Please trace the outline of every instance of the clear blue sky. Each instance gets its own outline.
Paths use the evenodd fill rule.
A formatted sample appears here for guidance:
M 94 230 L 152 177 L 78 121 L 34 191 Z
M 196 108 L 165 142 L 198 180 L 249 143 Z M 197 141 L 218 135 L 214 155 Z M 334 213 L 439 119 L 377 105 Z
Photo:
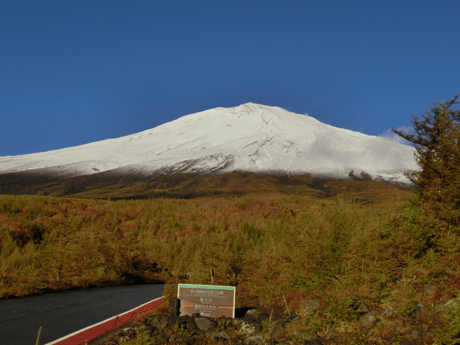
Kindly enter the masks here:
M 421 115 L 432 106 L 434 100 L 452 98 L 460 89 L 460 1 L 387 0 L 377 1 L 306 1 L 236 1 L 157 1 L 79 0 L 37 1 L 5 0 L 0 2 L 0 156 L 25 154 L 73 146 L 134 133 L 154 127 L 187 114 L 220 106 L 230 107 L 249 102 L 278 106 L 297 113 L 307 114 L 327 124 L 378 136 L 392 127 L 411 126 L 412 112 Z

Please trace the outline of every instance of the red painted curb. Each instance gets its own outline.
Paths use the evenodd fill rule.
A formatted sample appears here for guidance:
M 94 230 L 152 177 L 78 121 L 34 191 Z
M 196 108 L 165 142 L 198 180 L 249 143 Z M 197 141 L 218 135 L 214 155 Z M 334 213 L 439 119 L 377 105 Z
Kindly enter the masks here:
M 162 297 L 160 297 L 137 307 L 124 313 L 115 316 L 98 323 L 90 326 L 46 344 L 44 345 L 82 345 L 103 335 L 108 332 L 121 326 L 131 321 L 138 316 L 149 311 L 163 302 Z

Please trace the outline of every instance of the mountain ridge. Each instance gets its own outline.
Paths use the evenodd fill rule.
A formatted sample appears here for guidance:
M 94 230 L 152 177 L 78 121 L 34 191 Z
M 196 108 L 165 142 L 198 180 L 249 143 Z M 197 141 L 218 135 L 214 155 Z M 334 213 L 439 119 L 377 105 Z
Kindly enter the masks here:
M 246 103 L 236 107 L 228 108 L 219 107 L 187 115 L 148 130 L 118 138 L 104 140 L 73 147 L 27 155 L 0 157 L 0 174 L 28 171 L 46 170 L 64 178 L 95 174 L 111 171 L 118 174 L 135 173 L 147 176 L 180 173 L 226 173 L 236 171 L 245 171 L 259 173 L 284 173 L 292 175 L 308 174 L 346 179 L 351 174 L 365 175 L 374 180 L 410 184 L 406 174 L 418 168 L 414 158 L 415 149 L 381 138 L 325 124 L 307 115 L 296 114 L 280 108 L 251 103 Z

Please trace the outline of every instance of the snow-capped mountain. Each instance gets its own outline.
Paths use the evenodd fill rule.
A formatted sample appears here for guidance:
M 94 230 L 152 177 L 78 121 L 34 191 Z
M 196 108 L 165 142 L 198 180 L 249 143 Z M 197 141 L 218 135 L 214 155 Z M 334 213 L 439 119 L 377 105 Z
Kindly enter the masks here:
M 292 113 L 281 108 L 248 103 L 232 108 L 216 108 L 184 116 L 176 120 L 136 134 L 53 151 L 17 156 L 0 157 L 0 173 L 23 171 L 47 171 L 59 176 L 66 177 L 93 174 L 109 171 L 122 174 L 137 174 L 154 175 L 178 173 L 223 173 L 235 171 L 300 174 L 310 173 L 314 176 L 320 175 L 341 178 L 353 175 L 370 175 L 372 179 L 407 184 L 411 184 L 406 175 L 409 170 L 419 170 L 414 157 L 415 149 L 389 140 L 327 125 L 309 116 Z

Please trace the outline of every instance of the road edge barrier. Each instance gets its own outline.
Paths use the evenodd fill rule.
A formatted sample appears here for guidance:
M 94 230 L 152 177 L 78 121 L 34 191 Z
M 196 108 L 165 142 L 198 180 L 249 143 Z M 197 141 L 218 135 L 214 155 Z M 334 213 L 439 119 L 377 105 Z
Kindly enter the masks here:
M 81 345 L 94 340 L 117 328 L 122 326 L 133 320 L 137 317 L 151 310 L 162 303 L 164 298 L 168 296 L 163 296 L 150 301 L 128 311 L 82 329 L 48 343 L 44 345 Z

